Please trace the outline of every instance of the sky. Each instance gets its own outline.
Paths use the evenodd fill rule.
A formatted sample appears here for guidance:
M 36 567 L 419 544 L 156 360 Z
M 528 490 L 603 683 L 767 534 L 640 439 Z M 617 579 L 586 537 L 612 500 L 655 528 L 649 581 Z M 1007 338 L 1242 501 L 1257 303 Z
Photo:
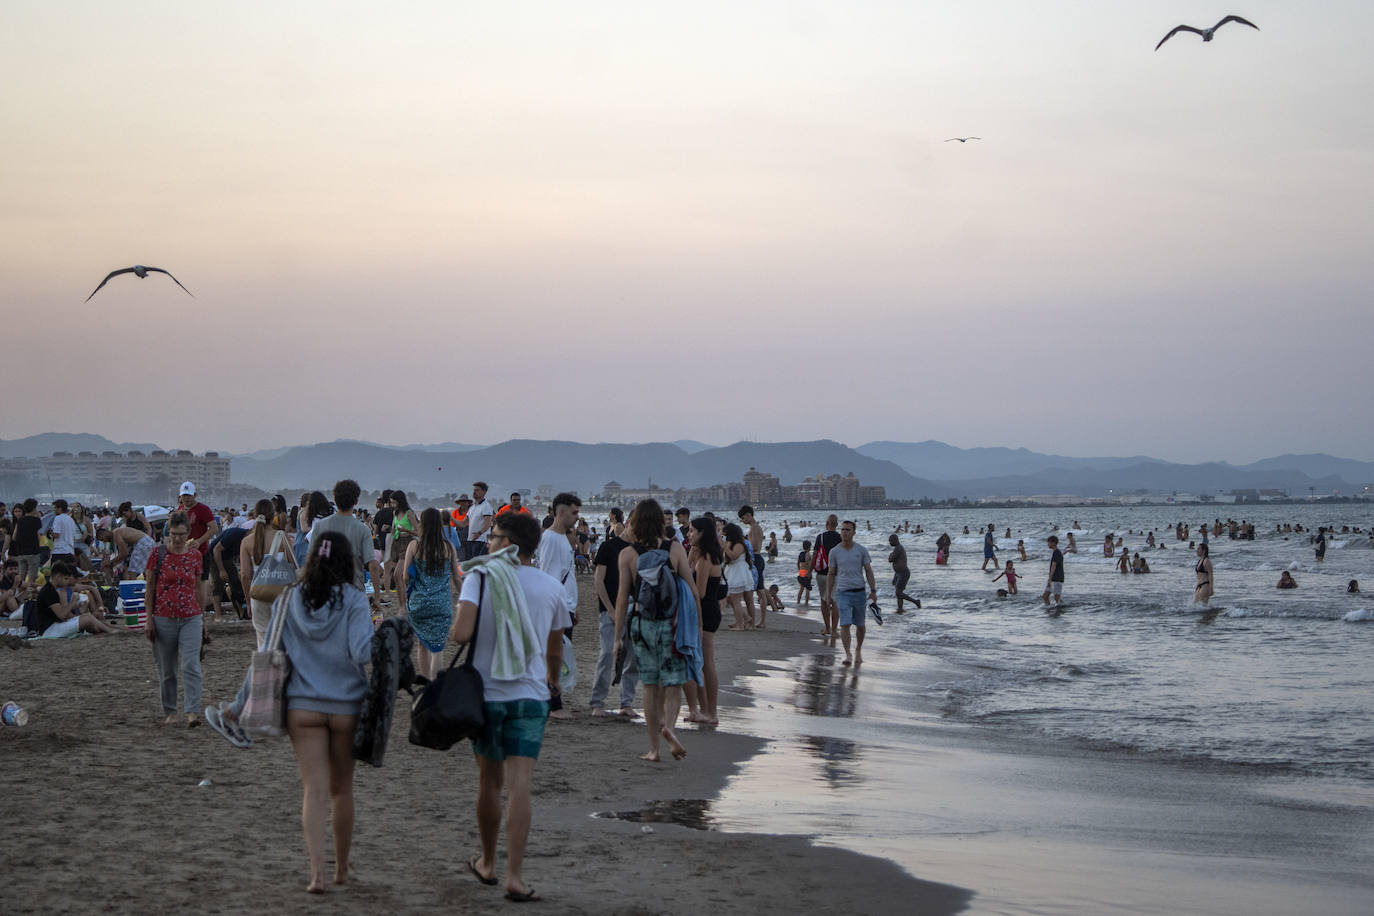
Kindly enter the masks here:
M 1374 431 L 1361 404 L 1372 383 L 1374 195 L 1373 4 L 1331 0 L 1316 18 L 1292 3 L 1246 1 L 1244 8 L 1180 2 L 696 2 L 118 3 L 9 0 L 0 8 L 0 307 L 9 342 L 0 439 L 61 430 L 231 453 L 346 437 L 394 443 L 552 438 L 586 441 L 926 440 L 1082 455 L 1145 454 L 1174 461 L 1251 460 L 1292 451 L 1374 460 Z M 1174 24 L 1210 25 L 1232 11 L 1260 26 L 1226 25 L 1209 44 L 1186 33 L 1153 50 Z M 161 276 L 116 278 L 84 304 L 107 271 L 137 263 L 168 268 L 195 297 Z

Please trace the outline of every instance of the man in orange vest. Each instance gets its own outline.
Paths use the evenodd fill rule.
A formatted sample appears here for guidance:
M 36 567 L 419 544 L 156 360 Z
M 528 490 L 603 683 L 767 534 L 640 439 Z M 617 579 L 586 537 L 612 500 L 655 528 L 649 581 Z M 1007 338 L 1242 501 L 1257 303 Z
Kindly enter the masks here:
M 510 502 L 504 505 L 498 509 L 496 515 L 499 516 L 508 512 L 529 515 L 529 510 L 522 505 L 522 496 L 517 492 L 513 492 L 510 496 Z
M 459 556 L 463 558 L 468 531 L 468 512 L 472 504 L 472 497 L 464 493 L 455 499 L 456 508 L 451 510 L 449 522 L 450 538 Z

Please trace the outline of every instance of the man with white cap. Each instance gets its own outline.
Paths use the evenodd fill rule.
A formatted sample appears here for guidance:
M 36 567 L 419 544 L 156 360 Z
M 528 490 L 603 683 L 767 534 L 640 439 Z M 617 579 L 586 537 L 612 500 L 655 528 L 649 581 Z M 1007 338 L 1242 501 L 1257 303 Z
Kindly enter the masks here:
M 197 501 L 195 483 L 187 480 L 180 485 L 178 503 L 188 516 L 190 527 L 188 547 L 199 551 L 202 556 L 202 573 L 197 589 L 198 606 L 204 610 L 210 603 L 210 561 L 209 546 L 210 542 L 220 530 L 213 511 L 206 505 Z M 218 610 L 217 605 L 210 613 Z

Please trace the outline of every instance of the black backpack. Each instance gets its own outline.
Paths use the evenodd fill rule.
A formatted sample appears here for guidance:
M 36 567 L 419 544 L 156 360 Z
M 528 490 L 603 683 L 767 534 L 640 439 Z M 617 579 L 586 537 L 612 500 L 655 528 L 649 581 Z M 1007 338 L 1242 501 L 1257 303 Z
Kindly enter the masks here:
M 485 726 L 484 687 L 481 675 L 473 665 L 473 654 L 480 623 L 481 606 L 486 584 L 486 573 L 473 572 L 481 576 L 477 606 L 477 616 L 464 663 L 454 668 L 462 652 L 456 652 L 448 668 L 438 673 L 434 680 L 426 683 L 424 677 L 415 677 L 416 684 L 424 683 L 424 687 L 412 703 L 409 742 L 419 746 L 445 751 L 458 741 L 480 735 Z

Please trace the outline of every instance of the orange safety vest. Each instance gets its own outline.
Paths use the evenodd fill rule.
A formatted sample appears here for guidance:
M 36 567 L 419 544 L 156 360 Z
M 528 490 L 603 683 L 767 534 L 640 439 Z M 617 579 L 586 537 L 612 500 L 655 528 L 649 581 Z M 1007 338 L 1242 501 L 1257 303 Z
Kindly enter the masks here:
M 467 515 L 460 512 L 460 511 L 456 509 L 451 511 L 452 525 L 454 527 L 460 527 L 467 524 Z
M 496 511 L 496 515 L 500 515 L 505 513 L 508 511 L 515 511 L 521 514 L 530 514 L 528 508 L 522 505 L 516 510 L 512 510 L 511 504 L 506 504 Z

